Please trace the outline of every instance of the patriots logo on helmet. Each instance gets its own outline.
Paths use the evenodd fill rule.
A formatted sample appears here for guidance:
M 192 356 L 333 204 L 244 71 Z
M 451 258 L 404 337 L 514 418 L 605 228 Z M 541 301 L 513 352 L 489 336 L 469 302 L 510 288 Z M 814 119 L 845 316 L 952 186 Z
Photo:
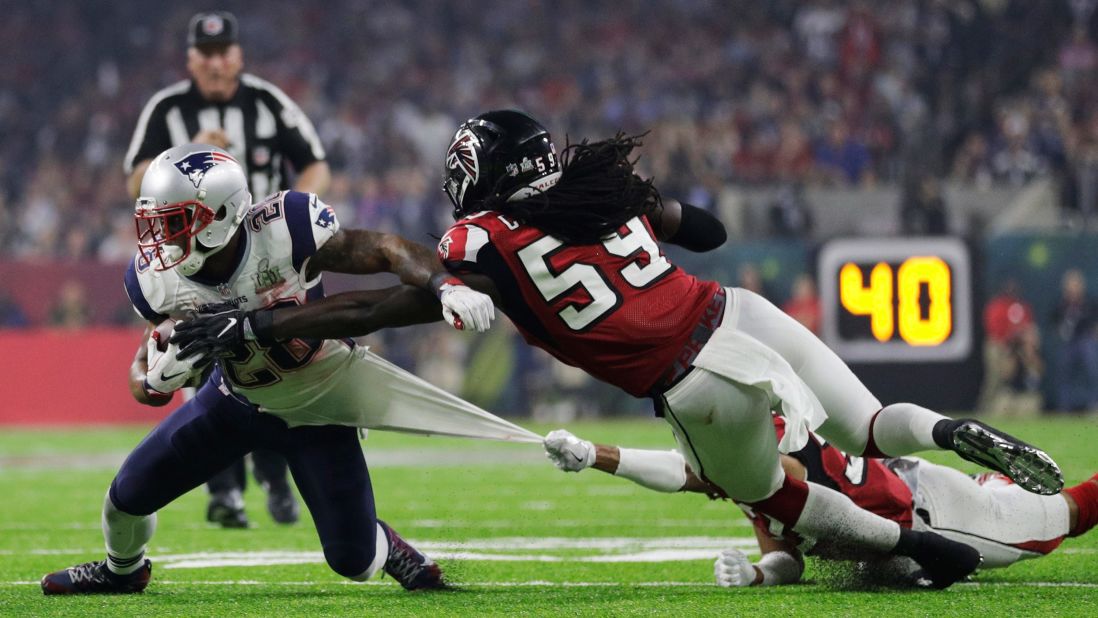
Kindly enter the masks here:
M 447 154 L 446 164 L 449 169 L 462 169 L 469 178 L 470 184 L 475 184 L 479 176 L 479 163 L 475 147 L 479 145 L 479 140 L 476 135 L 467 129 L 461 129 L 454 138 Z
M 225 161 L 237 162 L 231 156 L 223 152 L 209 151 L 204 151 L 191 154 L 173 164 L 183 174 L 187 176 L 197 190 L 207 171 L 219 163 Z

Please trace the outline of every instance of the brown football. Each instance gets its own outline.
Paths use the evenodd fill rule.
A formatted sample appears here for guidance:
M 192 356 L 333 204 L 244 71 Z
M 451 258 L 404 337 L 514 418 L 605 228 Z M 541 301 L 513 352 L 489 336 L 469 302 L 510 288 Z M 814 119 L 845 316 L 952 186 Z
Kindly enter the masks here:
M 158 324 L 151 335 L 157 342 L 157 349 L 161 352 L 166 352 L 170 338 L 174 331 L 175 320 L 169 318 Z

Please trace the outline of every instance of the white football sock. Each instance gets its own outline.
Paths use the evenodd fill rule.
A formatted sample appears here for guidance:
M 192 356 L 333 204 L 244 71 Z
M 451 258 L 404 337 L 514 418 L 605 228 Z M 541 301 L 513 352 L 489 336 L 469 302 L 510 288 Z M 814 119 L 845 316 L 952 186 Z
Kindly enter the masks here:
M 827 487 L 809 482 L 807 499 L 801 514 L 792 529 L 800 534 L 819 540 L 835 541 L 847 545 L 887 552 L 896 547 L 900 534 L 900 525 L 857 506 L 846 496 Z
M 895 457 L 925 450 L 941 450 L 933 438 L 933 427 L 941 420 L 949 418 L 936 412 L 912 403 L 896 403 L 884 407 L 877 415 L 872 425 L 873 440 L 880 452 L 888 456 Z
M 356 576 L 349 578 L 354 581 L 367 581 L 374 575 L 383 568 L 387 560 L 389 551 L 389 545 L 387 535 L 384 529 L 380 524 L 376 524 L 377 528 L 374 558 L 367 570 Z
M 109 570 L 117 574 L 129 574 L 141 568 L 144 564 L 143 557 L 147 542 L 151 539 L 156 527 L 156 514 L 141 516 L 130 515 L 118 509 L 111 500 L 108 493 L 104 501 L 101 523 L 108 555 L 107 564 Z

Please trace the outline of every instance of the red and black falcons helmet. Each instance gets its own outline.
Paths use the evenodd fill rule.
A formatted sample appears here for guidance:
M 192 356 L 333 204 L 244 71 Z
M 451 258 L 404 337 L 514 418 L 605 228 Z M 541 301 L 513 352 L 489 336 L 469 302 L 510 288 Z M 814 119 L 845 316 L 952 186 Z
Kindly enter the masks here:
M 445 163 L 443 188 L 453 204 L 455 219 L 483 210 L 493 201 L 513 201 L 525 198 L 552 187 L 560 178 L 561 166 L 548 130 L 530 116 L 514 110 L 498 110 L 484 113 L 466 121 L 458 129 L 447 152 Z

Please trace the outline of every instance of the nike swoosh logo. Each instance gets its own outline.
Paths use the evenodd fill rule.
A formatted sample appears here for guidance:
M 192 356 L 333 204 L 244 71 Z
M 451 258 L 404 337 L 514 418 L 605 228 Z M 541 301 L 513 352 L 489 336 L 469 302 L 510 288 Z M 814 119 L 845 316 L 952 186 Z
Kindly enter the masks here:
M 578 462 L 582 462 L 583 460 L 577 455 L 573 452 L 569 451 L 569 454 Z
M 185 374 L 187 372 L 181 372 L 168 376 L 164 375 L 162 371 L 160 378 L 162 382 L 167 382 L 180 376 Z
M 235 326 L 237 322 L 237 318 L 228 318 L 228 322 L 221 332 L 218 333 L 217 338 L 220 338 L 224 335 Z

